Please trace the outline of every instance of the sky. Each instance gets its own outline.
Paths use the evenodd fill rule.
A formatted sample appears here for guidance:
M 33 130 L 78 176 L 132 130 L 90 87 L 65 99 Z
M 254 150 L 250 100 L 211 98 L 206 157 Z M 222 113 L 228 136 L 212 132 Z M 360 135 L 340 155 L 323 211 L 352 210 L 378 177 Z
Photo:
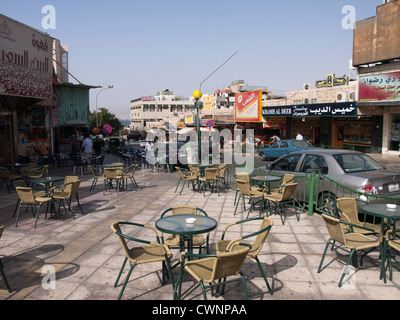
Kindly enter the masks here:
M 382 4 L 382 0 L 302 0 L 273 1 L 269 0 L 198 0 L 116 0 L 112 1 L 98 0 L 76 0 L 62 1 L 18 0 L 10 1 L 0 0 L 0 13 L 60 40 L 62 44 L 69 45 L 69 72 L 83 84 L 107 87 L 112 84 L 114 89 L 104 90 L 99 94 L 99 89 L 90 90 L 90 110 L 95 111 L 98 96 L 98 108 L 106 108 L 120 119 L 130 119 L 130 101 L 145 96 L 153 96 L 158 92 L 168 89 L 178 95 L 189 98 L 205 79 L 226 60 L 236 52 L 238 53 L 202 85 L 202 94 L 212 94 L 217 88 L 221 90 L 236 80 L 243 80 L 250 86 L 265 86 L 279 94 L 301 89 L 303 84 L 325 79 L 328 74 L 335 74 L 339 77 L 349 74 L 349 61 L 352 57 L 353 30 L 342 27 L 352 18 L 349 11 L 343 11 L 344 6 L 353 6 L 357 22 L 376 15 L 376 7 Z M 44 29 L 42 23 L 46 16 L 41 10 L 47 5 L 54 6 L 55 12 L 55 29 Z M 77 82 L 71 77 L 70 82 Z

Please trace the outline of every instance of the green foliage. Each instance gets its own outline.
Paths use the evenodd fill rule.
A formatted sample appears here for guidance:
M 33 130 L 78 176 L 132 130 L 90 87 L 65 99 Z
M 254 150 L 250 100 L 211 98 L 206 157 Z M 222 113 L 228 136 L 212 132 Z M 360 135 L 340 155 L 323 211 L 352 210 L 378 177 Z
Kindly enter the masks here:
M 116 117 L 114 114 L 110 113 L 108 109 L 104 108 L 100 108 L 98 114 L 99 129 L 101 130 L 102 129 L 104 125 L 109 124 L 113 129 L 113 131 L 111 135 L 118 135 L 121 129 L 122 131 L 123 127 L 123 126 L 120 121 Z M 92 112 L 94 113 L 90 113 L 90 129 L 91 131 L 95 128 L 97 127 L 97 121 L 96 112 Z

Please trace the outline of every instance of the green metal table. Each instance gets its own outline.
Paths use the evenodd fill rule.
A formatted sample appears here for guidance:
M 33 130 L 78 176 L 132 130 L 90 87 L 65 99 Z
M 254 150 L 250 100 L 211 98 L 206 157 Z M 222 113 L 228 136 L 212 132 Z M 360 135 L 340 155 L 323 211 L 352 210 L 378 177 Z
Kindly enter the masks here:
M 46 193 L 47 195 L 50 189 L 56 181 L 57 182 L 64 181 L 65 179 L 65 177 L 56 176 L 54 177 L 45 177 L 31 180 L 31 182 L 37 184 L 42 185 L 45 187 Z
M 180 236 L 180 252 L 185 251 L 185 242 L 188 241 L 188 248 L 189 252 L 193 252 L 192 239 L 193 235 L 203 234 L 214 230 L 217 226 L 217 221 L 214 219 L 206 216 L 192 215 L 174 215 L 166 217 L 160 219 L 155 223 L 156 229 L 164 233 L 176 235 Z M 196 218 L 196 222 L 192 224 L 187 223 L 185 220 L 189 218 Z
M 262 187 L 266 187 L 267 189 L 268 194 L 270 189 L 270 184 L 273 182 L 277 182 L 282 180 L 282 178 L 277 176 L 274 176 L 268 175 L 266 176 L 257 176 L 251 177 L 251 180 L 255 182 L 258 185 Z

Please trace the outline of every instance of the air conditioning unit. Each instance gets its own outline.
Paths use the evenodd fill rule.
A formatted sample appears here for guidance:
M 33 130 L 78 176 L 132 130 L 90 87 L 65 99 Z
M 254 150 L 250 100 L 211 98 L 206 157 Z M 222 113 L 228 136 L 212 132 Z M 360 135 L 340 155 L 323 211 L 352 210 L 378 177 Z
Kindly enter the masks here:
M 310 84 L 303 84 L 303 90 L 309 91 L 308 90 L 312 89 L 312 85 Z
M 339 92 L 337 95 L 336 101 L 339 102 L 347 102 L 349 101 L 348 92 Z

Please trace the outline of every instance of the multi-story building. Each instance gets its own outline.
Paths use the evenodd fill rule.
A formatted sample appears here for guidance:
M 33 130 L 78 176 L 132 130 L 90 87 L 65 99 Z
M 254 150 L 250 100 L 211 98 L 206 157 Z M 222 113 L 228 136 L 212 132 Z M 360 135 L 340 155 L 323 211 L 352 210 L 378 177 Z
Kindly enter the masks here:
M 371 131 L 372 123 L 369 117 L 362 118 L 357 115 L 357 81 L 348 81 L 348 77 L 336 78 L 333 74 L 327 76 L 326 80 L 315 81 L 315 87 L 311 84 L 304 84 L 301 90 L 287 92 L 285 97 L 263 100 L 263 115 L 264 139 L 268 141 L 271 136 L 277 134 L 284 138 L 289 139 L 295 138 L 298 132 L 314 145 L 327 145 L 339 148 L 346 146 L 371 148 Z M 357 127 L 357 133 L 353 132 Z
M 143 97 L 131 101 L 130 107 L 131 111 L 131 129 L 138 130 L 136 129 L 142 130 L 156 128 L 166 129 L 169 123 L 176 123 L 183 122 L 185 116 L 192 116 L 198 113 L 197 112 L 194 99 L 188 99 L 175 95 L 172 91 L 167 90 L 159 92 L 154 96 Z

